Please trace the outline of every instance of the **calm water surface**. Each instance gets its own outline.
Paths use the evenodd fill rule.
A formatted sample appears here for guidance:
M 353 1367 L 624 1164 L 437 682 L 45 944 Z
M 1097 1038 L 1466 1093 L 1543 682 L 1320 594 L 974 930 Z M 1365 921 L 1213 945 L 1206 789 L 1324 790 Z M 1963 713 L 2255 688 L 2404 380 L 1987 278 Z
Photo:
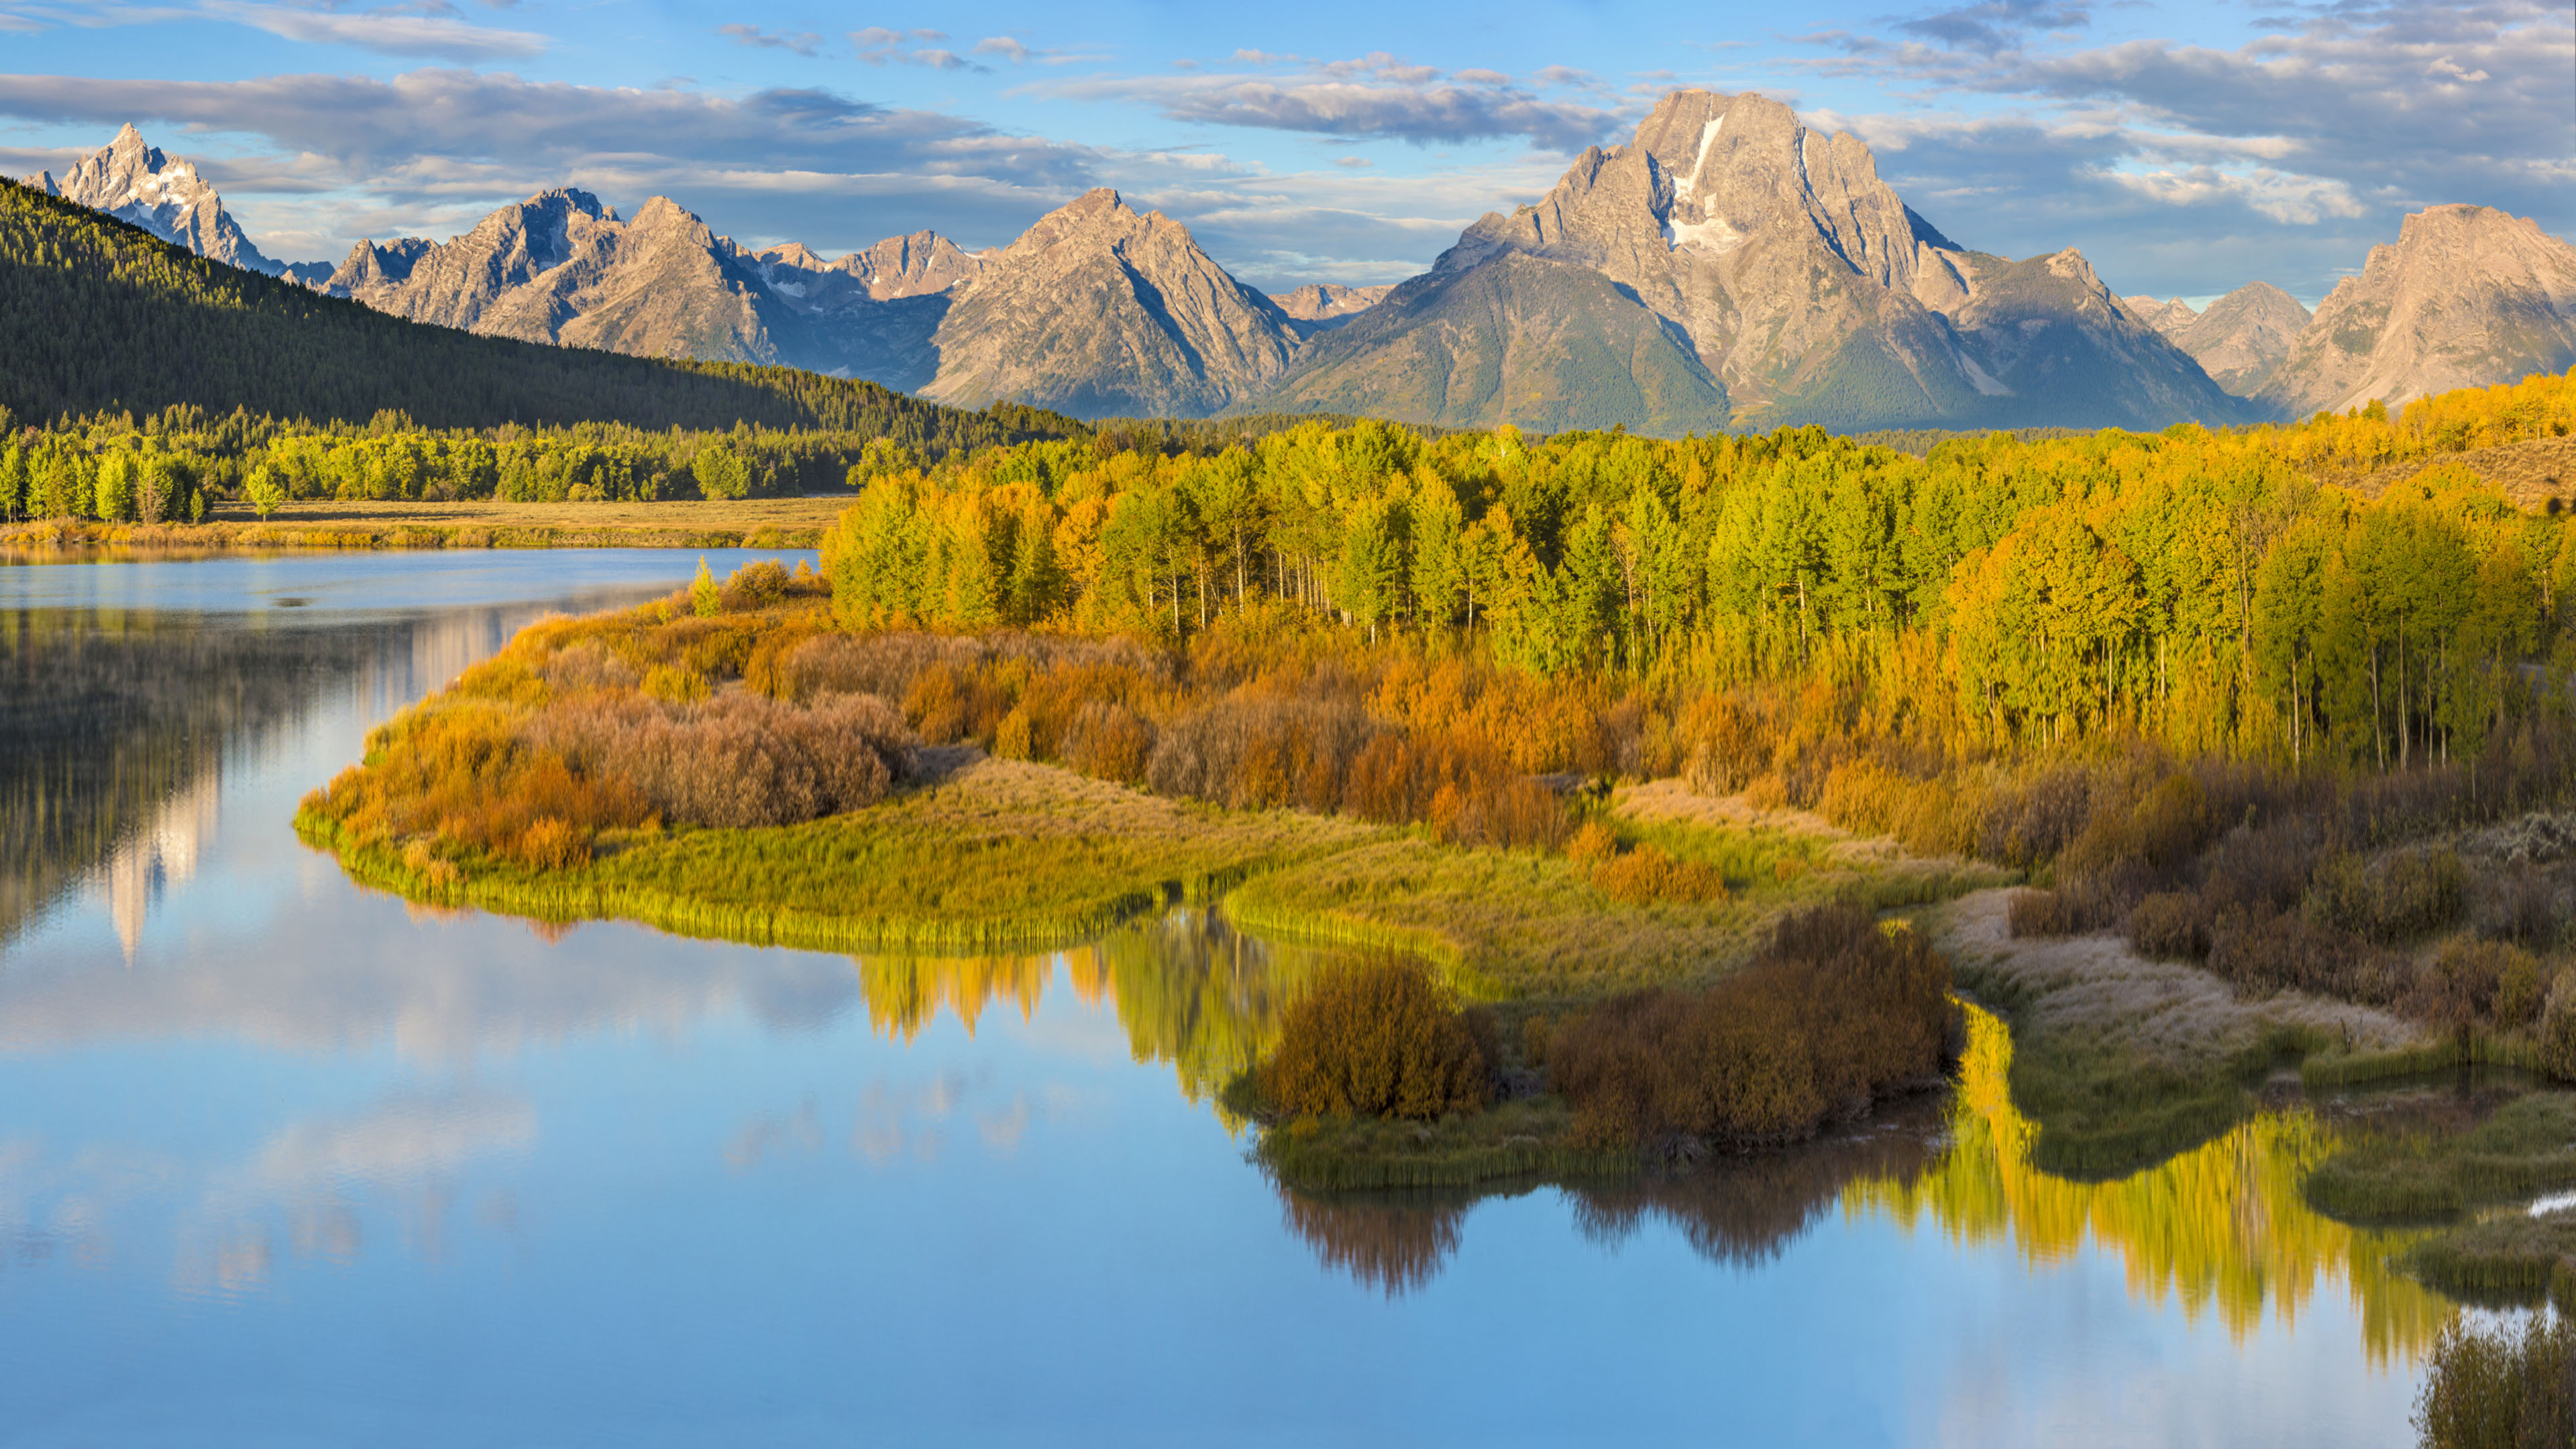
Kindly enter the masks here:
M 617 924 L 550 930 L 502 917 L 426 913 L 354 887 L 288 829 L 297 798 L 357 758 L 365 731 L 546 613 L 636 601 L 686 582 L 695 553 L 560 552 L 0 567 L 0 1445 L 541 1445 L 1183 1443 L 2403 1444 L 2423 1347 L 2453 1310 L 2385 1269 L 2390 1243 L 2308 1215 L 2292 1186 L 2326 1130 L 2304 1116 L 2272 1117 L 2129 1182 L 2077 1187 L 2023 1168 L 2027 1132 L 2001 1096 L 2002 1037 L 1982 1032 L 1962 1089 L 1846 1139 L 1675 1184 L 1349 1203 L 1283 1198 L 1208 1101 L 1207 1086 L 1258 1046 L 1275 1004 L 1315 962 L 1183 914 L 1051 957 L 962 961 L 851 958 L 683 940 Z

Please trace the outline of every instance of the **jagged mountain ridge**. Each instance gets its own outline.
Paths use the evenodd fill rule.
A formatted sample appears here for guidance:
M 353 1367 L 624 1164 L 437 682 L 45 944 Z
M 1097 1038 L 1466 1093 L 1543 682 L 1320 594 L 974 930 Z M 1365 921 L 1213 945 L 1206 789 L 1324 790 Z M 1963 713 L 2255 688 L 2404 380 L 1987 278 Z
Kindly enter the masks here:
M 1345 324 L 1382 300 L 1393 290 L 1393 284 L 1357 287 L 1339 284 L 1316 283 L 1269 295 L 1269 299 L 1294 322 L 1300 323 L 1308 334 L 1335 328 Z
M 1665 432 L 1815 421 L 1842 428 L 2019 425 L 2029 422 L 2159 427 L 2184 418 L 2237 422 L 2243 409 L 2169 342 L 2125 312 L 2075 253 L 2015 262 L 1963 250 L 1915 213 L 1877 175 L 1870 150 L 1854 136 L 1813 133 L 1785 106 L 1763 97 L 1681 89 L 1665 96 L 1626 147 L 1587 149 L 1539 204 L 1480 219 L 1433 267 L 1352 323 L 1310 343 L 1271 405 L 1393 414 L 1446 425 L 1610 426 Z M 1515 310 L 1581 272 L 1601 281 L 1546 300 L 1546 343 L 1537 345 Z M 1642 390 L 1602 372 L 1622 356 L 1651 371 L 1657 386 Z M 1468 274 L 1504 267 L 1487 285 L 1461 285 Z
M 468 233 L 443 244 L 408 238 L 385 246 L 362 240 L 326 283 L 327 291 L 409 319 L 490 335 L 654 356 L 794 365 L 830 372 L 840 360 L 802 313 L 784 300 L 699 218 L 665 198 L 650 198 L 630 222 L 586 191 L 559 188 L 497 210 Z
M 288 264 L 269 259 L 251 242 L 224 206 L 217 191 L 200 177 L 193 163 L 151 147 L 131 123 L 124 125 L 107 146 L 80 160 L 59 182 L 47 171 L 26 180 L 35 190 L 107 213 L 197 254 L 247 271 L 311 282 L 328 273 L 327 264 Z
M 930 231 L 890 238 L 831 262 L 794 243 L 749 252 L 663 197 L 624 220 L 585 193 L 556 190 L 504 208 L 452 242 L 362 243 L 327 279 L 334 290 L 400 315 L 493 334 L 641 353 L 796 365 L 960 400 L 1015 397 L 1093 413 L 1328 409 L 1470 425 L 1508 420 L 1539 428 L 1619 423 L 1654 431 L 1815 421 L 1834 426 L 2156 425 L 2184 416 L 2229 422 L 2495 381 L 2576 361 L 2576 251 L 2528 223 L 2477 207 L 2439 207 L 2418 216 L 2313 318 L 2283 291 L 2252 282 L 2197 315 L 2184 303 L 2114 297 L 2073 250 L 2017 262 L 1962 249 L 1904 204 L 1858 139 L 1812 131 L 1761 96 L 1674 91 L 1624 146 L 1586 151 L 1540 204 L 1473 224 L 1429 273 L 1393 289 L 1311 285 L 1265 299 L 1227 274 L 1178 223 L 1097 191 L 1051 214 L 1010 247 L 972 254 Z M 151 148 L 130 125 L 65 177 L 35 183 L 231 265 L 300 277 L 259 254 L 191 164 Z
M 934 232 L 922 231 L 881 241 L 831 262 L 796 243 L 775 246 L 756 253 L 736 250 L 758 270 L 770 289 L 819 321 L 850 371 L 907 391 L 918 391 L 936 376 L 939 356 L 932 342 L 954 292 L 982 273 L 983 259 Z
M 2376 399 L 2391 405 L 2462 386 L 2489 385 L 2576 366 L 2576 246 L 2542 231 L 2536 222 L 2479 205 L 2438 205 L 2404 219 L 2397 244 L 2372 247 L 2360 275 L 2346 278 L 2326 297 L 2258 396 L 2282 416 L 2301 417 L 2322 410 L 2345 411 Z

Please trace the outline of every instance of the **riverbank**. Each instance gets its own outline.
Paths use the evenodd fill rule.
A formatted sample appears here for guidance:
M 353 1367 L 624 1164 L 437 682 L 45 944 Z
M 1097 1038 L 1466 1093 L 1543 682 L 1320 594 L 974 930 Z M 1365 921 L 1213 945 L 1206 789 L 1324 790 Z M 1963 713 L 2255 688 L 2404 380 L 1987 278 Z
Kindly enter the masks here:
M 150 524 L 45 519 L 0 526 L 0 557 L 77 558 L 180 557 L 291 550 L 344 551 L 509 548 L 813 548 L 850 499 L 839 495 L 640 503 L 352 502 L 314 500 L 286 503 L 264 520 L 240 504 L 226 504 L 203 522 Z

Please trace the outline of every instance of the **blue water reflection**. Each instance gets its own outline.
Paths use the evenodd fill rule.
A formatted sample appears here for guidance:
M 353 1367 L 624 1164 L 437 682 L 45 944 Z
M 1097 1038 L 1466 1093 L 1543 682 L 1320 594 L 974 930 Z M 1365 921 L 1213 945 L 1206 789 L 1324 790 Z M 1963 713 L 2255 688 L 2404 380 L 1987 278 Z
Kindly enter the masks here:
M 1 865 L 30 888 L 0 965 L 0 1445 L 278 1445 L 1978 1443 L 2405 1444 L 2413 1367 L 2370 1368 L 2355 1306 L 2332 1290 L 2243 1334 L 2131 1289 L 2121 1256 L 2090 1244 L 2059 1264 L 1799 1199 L 1733 1254 L 1653 1212 L 1622 1217 L 1549 1188 L 1397 1223 L 1395 1246 L 1298 1219 L 1120 999 L 1157 950 L 1181 968 L 1204 923 L 981 973 L 931 1014 L 885 1023 L 881 962 L 678 939 L 615 923 L 550 933 L 504 917 L 429 914 L 355 887 L 287 830 L 297 796 L 356 758 L 365 730 L 546 610 L 642 598 L 686 582 L 696 554 L 627 551 L 248 560 L 0 569 L 0 616 L 90 617 L 106 640 L 136 611 L 205 631 L 314 630 L 317 665 L 292 701 L 236 711 L 225 738 L 151 747 L 168 788 L 65 847 L 91 851 L 60 871 L 21 848 Z M 1428 1253 L 1397 1293 L 1326 1251 Z

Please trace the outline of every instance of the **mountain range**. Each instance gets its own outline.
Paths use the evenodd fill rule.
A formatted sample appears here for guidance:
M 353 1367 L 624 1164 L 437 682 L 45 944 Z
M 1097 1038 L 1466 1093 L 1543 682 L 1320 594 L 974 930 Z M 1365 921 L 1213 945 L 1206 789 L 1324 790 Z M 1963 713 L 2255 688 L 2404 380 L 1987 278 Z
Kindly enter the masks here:
M 1268 297 L 1234 278 L 1176 221 L 1100 188 L 1048 214 L 1010 244 L 977 254 L 925 230 L 829 261 L 796 244 L 748 250 L 668 198 L 652 197 L 628 219 L 582 190 L 554 189 L 502 208 L 453 240 L 361 241 L 337 267 L 280 265 L 259 254 L 191 165 L 148 146 L 131 126 L 45 191 L 118 215 L 212 259 L 301 281 L 394 315 L 490 335 L 645 355 L 784 365 L 873 381 L 964 408 L 1011 400 L 1095 418 L 1324 410 L 1455 426 L 1608 427 L 1662 434 L 1817 422 L 1833 429 L 2238 424 L 2515 378 L 2576 363 L 2576 249 L 2525 220 L 2478 206 L 2442 205 L 2413 216 L 2313 313 L 2277 287 L 2251 282 L 2198 312 L 2182 302 L 2116 296 L 2075 249 L 2015 260 L 1956 244 L 1888 187 L 1857 137 L 1810 130 L 1785 105 L 1758 95 L 1681 90 L 1665 95 L 1627 145 L 1586 149 L 1540 202 L 1475 221 L 1426 273 L 1387 288 L 1311 285 Z

